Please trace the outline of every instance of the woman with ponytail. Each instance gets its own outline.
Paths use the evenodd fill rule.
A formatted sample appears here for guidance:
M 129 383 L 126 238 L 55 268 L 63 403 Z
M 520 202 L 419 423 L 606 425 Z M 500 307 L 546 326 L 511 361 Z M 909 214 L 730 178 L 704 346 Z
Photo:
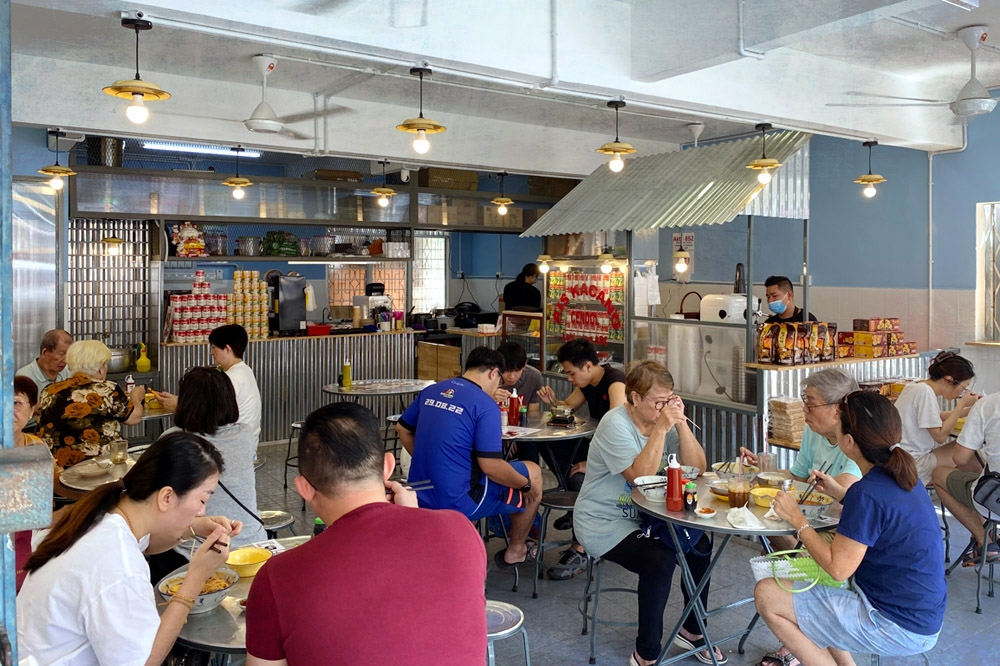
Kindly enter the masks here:
M 907 385 L 897 399 L 895 405 L 902 422 L 902 433 L 900 441 L 902 448 L 914 457 L 920 482 L 925 485 L 931 484 L 934 469 L 939 466 L 954 467 L 953 454 L 955 446 L 954 441 L 947 443 L 959 418 L 967 416 L 971 407 L 981 397 L 968 390 L 975 375 L 971 362 L 954 352 L 945 351 L 938 354 L 931 362 L 928 368 L 929 379 Z M 956 401 L 955 409 L 948 411 L 940 411 L 940 399 L 947 401 Z
M 242 523 L 220 517 L 204 518 L 206 504 L 214 490 L 224 462 L 213 445 L 196 435 L 180 432 L 160 437 L 142 456 L 122 480 L 90 492 L 61 517 L 36 548 L 23 568 L 29 573 L 17 598 L 18 643 L 21 660 L 31 657 L 39 664 L 95 665 L 99 664 L 158 665 L 164 661 L 206 580 L 227 561 L 229 538 L 239 533 Z M 193 532 L 206 538 L 193 556 L 187 576 L 160 616 L 144 555 L 163 552 Z
M 887 656 L 903 656 L 923 653 L 934 646 L 942 625 L 946 602 L 942 542 L 936 512 L 925 489 L 919 485 L 914 459 L 900 446 L 901 419 L 889 401 L 877 393 L 858 391 L 847 395 L 841 403 L 838 447 L 861 468 L 862 478 L 845 490 L 832 476 L 814 470 L 817 489 L 842 502 L 843 508 L 835 539 L 829 544 L 809 526 L 793 495 L 779 492 L 773 504 L 774 511 L 796 529 L 797 535 L 814 560 L 836 580 L 851 580 L 843 590 L 819 585 L 794 594 L 783 589 L 773 578 L 758 582 L 755 589 L 756 608 L 776 636 L 808 666 L 854 665 L 850 652 L 865 652 Z

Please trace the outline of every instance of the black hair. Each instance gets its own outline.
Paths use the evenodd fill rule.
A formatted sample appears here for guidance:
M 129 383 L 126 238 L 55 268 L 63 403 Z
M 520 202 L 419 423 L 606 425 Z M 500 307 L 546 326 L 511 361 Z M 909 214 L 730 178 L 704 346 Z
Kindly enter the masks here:
M 557 358 L 560 363 L 569 362 L 574 366 L 578 368 L 583 368 L 586 363 L 590 362 L 594 365 L 599 365 L 599 358 L 595 346 L 591 341 L 584 338 L 576 338 L 565 343 L 559 347 L 557 354 Z
M 384 449 L 379 420 L 369 408 L 352 402 L 335 402 L 314 411 L 305 420 L 299 439 L 298 458 L 300 474 L 318 491 L 327 496 L 335 495 L 341 484 L 382 479 Z
M 219 427 L 237 422 L 239 418 L 239 410 L 234 387 L 227 374 L 213 367 L 196 367 L 187 371 L 179 381 L 177 406 L 174 421 L 176 426 L 189 432 L 214 436 Z
M 764 283 L 765 288 L 775 286 L 781 291 L 787 293 L 793 292 L 793 285 L 789 278 L 784 276 L 769 276 Z
M 898 446 L 902 435 L 902 427 L 900 414 L 888 399 L 875 392 L 859 390 L 846 395 L 840 405 L 840 415 L 841 431 L 845 434 L 850 434 L 865 460 L 886 472 L 903 489 L 909 491 L 916 486 L 918 479 L 916 465 L 912 455 Z
M 38 404 L 38 388 L 35 382 L 29 377 L 22 375 L 16 375 L 13 380 L 13 394 L 21 393 L 27 397 L 31 406 Z
M 249 339 L 247 332 L 243 327 L 237 324 L 219 326 L 210 332 L 208 341 L 212 346 L 224 350 L 227 346 L 231 347 L 233 353 L 236 358 L 242 359 L 248 345 Z
M 527 365 L 527 356 L 524 347 L 518 343 L 514 342 L 507 342 L 501 344 L 497 349 L 503 359 L 503 363 L 504 371 L 507 372 L 520 370 Z
M 134 501 L 144 501 L 165 487 L 170 487 L 178 496 L 183 497 L 199 486 L 211 475 L 222 473 L 224 465 L 222 456 L 214 446 L 202 437 L 182 431 L 163 435 L 149 447 L 119 483 L 106 484 L 84 495 L 54 526 L 23 567 L 25 571 L 36 571 L 49 561 L 65 552 L 94 527 L 106 513 L 115 507 L 123 495 Z
M 506 370 L 504 358 L 498 350 L 488 348 L 483 345 L 472 350 L 467 357 L 465 365 L 465 371 L 475 370 L 484 371 L 488 371 L 494 369 L 498 369 L 502 372 Z
M 932 360 L 928 368 L 928 375 L 933 381 L 950 376 L 955 384 L 971 379 L 975 376 L 973 365 L 969 360 L 951 351 L 942 351 Z
M 528 263 L 523 266 L 519 274 L 516 276 L 515 281 L 520 282 L 525 282 L 527 277 L 536 276 L 540 274 L 539 267 L 534 263 Z

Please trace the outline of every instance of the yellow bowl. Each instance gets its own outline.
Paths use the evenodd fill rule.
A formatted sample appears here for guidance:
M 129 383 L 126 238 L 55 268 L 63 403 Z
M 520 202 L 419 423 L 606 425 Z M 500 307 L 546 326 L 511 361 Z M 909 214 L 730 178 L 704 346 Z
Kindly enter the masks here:
M 758 487 L 751 490 L 750 493 L 756 505 L 765 508 L 770 508 L 771 501 L 773 500 L 779 490 L 775 488 Z
M 272 556 L 272 552 L 264 548 L 254 547 L 245 547 L 232 551 L 229 555 L 226 564 L 234 570 L 242 577 L 246 578 L 254 576 L 268 559 Z

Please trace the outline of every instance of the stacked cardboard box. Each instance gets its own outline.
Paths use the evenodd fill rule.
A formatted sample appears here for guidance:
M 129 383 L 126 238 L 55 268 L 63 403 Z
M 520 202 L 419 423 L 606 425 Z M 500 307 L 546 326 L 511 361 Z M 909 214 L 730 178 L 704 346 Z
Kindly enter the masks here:
M 805 423 L 803 404 L 799 398 L 779 397 L 769 400 L 770 415 L 769 428 L 769 437 L 788 442 L 801 442 Z
M 838 332 L 836 358 L 866 358 L 873 359 L 916 354 L 916 343 L 905 341 L 905 332 L 899 331 L 899 318 L 853 319 L 853 331 Z

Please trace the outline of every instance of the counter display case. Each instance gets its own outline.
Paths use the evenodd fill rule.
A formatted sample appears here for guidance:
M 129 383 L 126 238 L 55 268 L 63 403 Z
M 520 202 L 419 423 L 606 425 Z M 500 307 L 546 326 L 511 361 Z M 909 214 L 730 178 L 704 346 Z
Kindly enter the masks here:
M 626 316 L 625 307 L 627 274 L 617 267 L 605 274 L 599 267 L 574 268 L 567 266 L 570 270 L 552 270 L 545 275 L 545 326 L 548 357 L 554 362 L 558 348 L 564 342 L 577 338 L 585 338 L 593 342 L 602 360 L 625 362 Z M 544 369 L 557 372 L 562 369 L 549 363 Z

